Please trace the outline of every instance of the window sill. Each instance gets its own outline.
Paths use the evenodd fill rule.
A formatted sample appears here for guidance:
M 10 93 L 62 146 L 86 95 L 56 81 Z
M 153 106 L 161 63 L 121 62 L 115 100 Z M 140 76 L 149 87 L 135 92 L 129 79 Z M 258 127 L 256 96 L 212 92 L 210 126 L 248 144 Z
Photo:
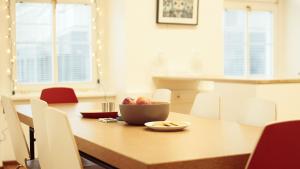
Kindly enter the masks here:
M 101 98 L 108 97 L 112 98 L 116 97 L 116 94 L 111 92 L 105 93 L 97 91 L 90 91 L 88 92 L 76 92 L 77 97 L 80 99 L 88 99 Z M 28 93 L 24 94 L 17 94 L 13 96 L 11 96 L 12 100 L 17 101 L 27 101 L 31 99 L 32 98 L 38 98 L 40 97 L 40 93 Z

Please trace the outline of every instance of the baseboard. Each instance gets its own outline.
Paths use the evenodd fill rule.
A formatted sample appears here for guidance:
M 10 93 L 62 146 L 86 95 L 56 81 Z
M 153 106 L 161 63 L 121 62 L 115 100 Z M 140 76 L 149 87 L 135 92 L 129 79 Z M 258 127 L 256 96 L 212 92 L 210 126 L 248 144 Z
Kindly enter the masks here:
M 11 165 L 18 165 L 20 164 L 16 161 L 3 161 L 3 167 L 1 168 L 0 166 L 0 169 L 4 169 L 4 166 Z

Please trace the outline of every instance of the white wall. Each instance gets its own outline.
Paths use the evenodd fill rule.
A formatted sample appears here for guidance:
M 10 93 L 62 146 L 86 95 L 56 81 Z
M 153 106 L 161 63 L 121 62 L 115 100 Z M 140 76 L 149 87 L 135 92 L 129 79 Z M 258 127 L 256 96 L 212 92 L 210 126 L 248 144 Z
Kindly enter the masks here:
M 7 47 L 6 40 L 8 40 L 4 37 L 7 35 L 7 25 L 6 18 L 5 18 L 7 14 L 3 9 L 4 9 L 4 1 L 0 1 L 0 52 L 0 95 L 7 94 L 8 94 L 10 89 L 9 88 L 9 78 L 6 73 L 6 71 L 9 67 L 9 57 L 6 52 Z M 0 143 L 0 168 L 2 165 L 2 160 L 10 159 L 14 159 L 14 156 L 10 147 L 11 146 L 9 141 L 5 139 L 5 141 Z M 0 103 L 0 132 L 6 127 L 4 119 L 2 112 L 2 108 Z M 6 138 L 9 139 L 7 135 L 6 134 Z M 5 133 L 8 134 L 8 132 Z
M 6 71 L 9 67 L 9 57 L 6 52 L 8 46 L 6 42 L 8 40 L 4 37 L 8 34 L 7 22 L 6 17 L 7 14 L 5 10 L 1 10 L 4 9 L 4 2 L 6 1 L 0 1 L 0 23 L 0 73 L 0 94 L 5 94 L 9 93 L 10 89 L 9 77 L 6 72 Z
M 300 72 L 300 50 L 299 46 L 300 42 L 300 18 L 299 20 L 300 12 L 300 1 L 298 0 L 281 0 L 282 20 L 282 40 L 281 47 L 283 47 L 282 51 L 282 55 L 283 59 L 282 58 L 283 70 L 285 75 L 294 76 L 299 74 Z
M 108 36 L 110 36 L 108 57 L 111 57 L 110 65 L 111 69 L 110 73 L 112 77 L 118 77 L 111 83 L 118 90 L 128 93 L 142 93 L 151 91 L 153 89 L 152 74 L 157 72 L 158 67 L 155 64 L 159 55 L 163 57 L 165 63 L 165 70 L 158 73 L 174 74 L 179 73 L 183 74 L 190 73 L 197 73 L 190 69 L 194 58 L 202 60 L 202 74 L 208 74 L 221 75 L 223 72 L 223 39 L 222 28 L 223 0 L 201 0 L 199 6 L 199 26 L 165 25 L 156 23 L 156 1 L 142 0 L 112 0 L 108 2 L 110 7 L 109 19 L 110 31 Z

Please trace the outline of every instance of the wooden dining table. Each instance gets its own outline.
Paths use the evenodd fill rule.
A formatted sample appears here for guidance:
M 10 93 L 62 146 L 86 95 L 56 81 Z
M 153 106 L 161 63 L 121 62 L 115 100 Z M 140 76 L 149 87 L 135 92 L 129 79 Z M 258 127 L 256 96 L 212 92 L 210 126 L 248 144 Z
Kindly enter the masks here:
M 148 129 L 144 126 L 131 126 L 122 121 L 115 123 L 104 123 L 100 122 L 96 119 L 86 119 L 81 117 L 80 112 L 84 111 L 101 110 L 101 103 L 97 102 L 79 102 L 81 103 L 63 104 L 51 104 L 50 106 L 61 110 L 67 113 L 70 124 L 79 150 L 82 154 L 108 166 L 112 168 L 129 169 L 220 169 L 243 169 L 245 166 L 250 154 L 254 149 L 262 131 L 262 128 L 243 125 L 233 122 L 200 118 L 195 116 L 176 113 L 171 112 L 167 120 L 191 122 L 191 124 L 188 128 L 182 131 L 170 132 L 159 132 Z M 16 105 L 16 109 L 18 113 L 20 121 L 34 129 L 32 118 L 31 105 L 26 105 Z

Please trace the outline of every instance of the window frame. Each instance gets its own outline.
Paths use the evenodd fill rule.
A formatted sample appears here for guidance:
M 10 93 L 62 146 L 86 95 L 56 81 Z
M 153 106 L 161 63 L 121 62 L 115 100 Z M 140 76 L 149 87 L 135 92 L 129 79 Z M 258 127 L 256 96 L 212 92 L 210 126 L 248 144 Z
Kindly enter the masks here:
M 261 11 L 272 12 L 273 16 L 273 44 L 272 46 L 273 50 L 273 54 L 269 64 L 270 64 L 270 74 L 260 75 L 256 75 L 250 74 L 251 65 L 250 60 L 249 50 L 250 46 L 248 39 L 246 43 L 247 48 L 246 50 L 247 54 L 245 60 L 245 68 L 244 66 L 245 71 L 244 71 L 242 76 L 234 76 L 237 77 L 248 77 L 253 78 L 257 77 L 266 78 L 273 77 L 276 73 L 278 62 L 278 51 L 279 53 L 278 44 L 278 5 L 277 3 L 267 2 L 256 2 L 242 1 L 236 0 L 238 1 L 229 0 L 225 0 L 224 3 L 224 12 L 227 10 L 236 10 L 247 11 L 249 6 L 250 8 L 251 6 L 251 10 L 257 11 Z M 225 75 L 225 71 L 223 76 L 232 76 L 230 75 Z M 223 30 L 224 32 L 224 28 L 223 26 Z M 223 58 L 224 60 L 224 55 Z
M 15 43 L 12 46 L 12 56 L 17 59 L 16 52 L 16 3 L 52 3 L 53 23 L 54 23 L 52 29 L 53 33 L 52 38 L 52 45 L 53 43 L 52 52 L 52 81 L 48 83 L 21 83 L 15 82 L 16 91 L 23 93 L 40 91 L 41 89 L 49 87 L 58 87 L 56 86 L 65 87 L 72 87 L 72 88 L 86 91 L 87 90 L 95 90 L 99 86 L 98 82 L 99 76 L 98 78 L 97 68 L 96 43 L 97 39 L 96 37 L 97 31 L 94 27 L 102 28 L 99 26 L 99 21 L 94 19 L 96 16 L 96 7 L 95 3 L 91 3 L 91 0 L 57 0 L 57 3 L 66 4 L 78 4 L 89 5 L 91 8 L 91 18 L 90 49 L 91 49 L 90 54 L 91 60 L 90 60 L 92 68 L 91 69 L 91 78 L 89 81 L 81 82 L 58 82 L 58 56 L 56 52 L 57 51 L 56 42 L 56 32 L 55 34 L 56 28 L 56 11 L 53 9 L 56 8 L 53 4 L 52 0 L 12 0 L 12 4 L 10 13 L 14 24 L 11 25 L 12 29 L 12 33 L 11 37 Z M 17 79 L 17 64 L 14 64 L 13 73 L 14 79 Z M 99 50 L 98 53 L 102 53 Z M 95 20 L 95 22 L 92 21 Z M 102 30 L 97 30 L 100 31 Z

